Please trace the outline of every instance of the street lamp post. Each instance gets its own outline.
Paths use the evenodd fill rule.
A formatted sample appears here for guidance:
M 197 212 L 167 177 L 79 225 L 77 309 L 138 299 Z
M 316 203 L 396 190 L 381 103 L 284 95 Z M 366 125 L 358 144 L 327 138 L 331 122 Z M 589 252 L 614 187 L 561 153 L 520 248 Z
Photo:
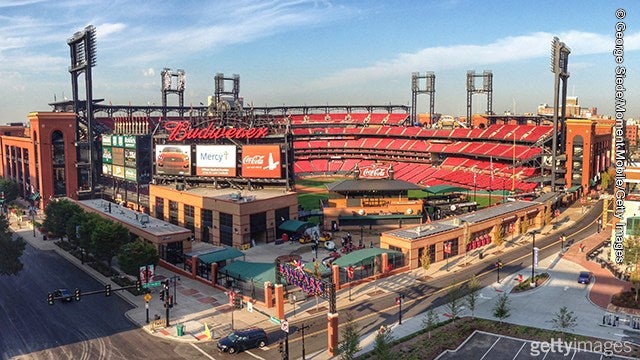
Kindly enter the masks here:
M 535 237 L 537 232 L 535 230 L 531 232 L 531 233 L 533 241 L 532 244 L 532 261 L 531 278 L 531 282 L 532 284 L 536 282 L 534 280 L 535 272 L 535 248 L 536 250 L 535 243 Z

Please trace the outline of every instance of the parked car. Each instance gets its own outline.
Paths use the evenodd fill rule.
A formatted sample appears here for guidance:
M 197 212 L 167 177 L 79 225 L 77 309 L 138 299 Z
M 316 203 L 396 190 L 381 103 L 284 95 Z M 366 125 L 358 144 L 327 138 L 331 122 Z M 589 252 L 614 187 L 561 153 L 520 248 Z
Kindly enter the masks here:
M 266 332 L 260 328 L 249 328 L 251 329 L 237 330 L 234 331 L 226 337 L 220 339 L 217 344 L 218 349 L 224 352 L 228 352 L 230 355 L 241 351 L 253 348 L 266 346 L 268 342 L 268 338 Z
M 585 284 L 590 284 L 590 283 L 593 279 L 593 273 L 586 271 L 581 271 L 578 277 L 578 283 Z
M 73 300 L 73 296 L 71 292 L 67 289 L 65 288 L 61 288 L 54 291 L 54 297 L 66 302 L 70 302 Z

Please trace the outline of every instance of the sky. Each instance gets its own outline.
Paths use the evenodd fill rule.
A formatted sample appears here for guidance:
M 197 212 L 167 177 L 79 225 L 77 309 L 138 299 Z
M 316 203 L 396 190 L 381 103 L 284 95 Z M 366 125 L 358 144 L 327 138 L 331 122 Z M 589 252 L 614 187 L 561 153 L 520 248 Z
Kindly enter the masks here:
M 616 23 L 621 22 L 627 27 L 622 34 L 625 98 L 627 102 L 626 117 L 640 117 L 640 90 L 640 1 L 571 0 L 563 1 L 498 0 L 480 1 L 471 0 L 269 1 L 256 0 L 210 1 L 180 0 L 151 1 L 37 0 L 0 0 L 0 123 L 26 122 L 29 111 L 51 111 L 50 102 L 71 98 L 70 53 L 66 40 L 90 24 L 97 29 L 97 62 L 93 70 L 93 96 L 114 104 L 161 104 L 161 72 L 163 68 L 182 69 L 186 72 L 185 104 L 198 106 L 214 93 L 214 74 L 240 75 L 240 95 L 247 105 L 262 106 L 299 105 L 411 105 L 411 73 L 433 71 L 435 75 L 435 109 L 437 113 L 457 116 L 466 114 L 466 72 L 473 69 L 478 75 L 489 69 L 493 74 L 493 112 L 535 113 L 539 103 L 553 104 L 554 76 L 549 67 L 551 42 L 555 35 L 571 49 L 569 60 L 568 96 L 577 96 L 582 107 L 597 107 L 600 114 L 614 115 L 615 60 L 613 54 L 616 38 Z M 485 113 L 486 95 L 473 95 L 473 113 Z M 420 94 L 417 107 L 420 113 L 428 112 L 429 96 Z M 615 17 L 618 8 L 627 12 L 622 20 Z M 169 96 L 169 105 L 177 105 L 177 96 Z M 476 79 L 476 86 L 482 86 L 481 79 Z

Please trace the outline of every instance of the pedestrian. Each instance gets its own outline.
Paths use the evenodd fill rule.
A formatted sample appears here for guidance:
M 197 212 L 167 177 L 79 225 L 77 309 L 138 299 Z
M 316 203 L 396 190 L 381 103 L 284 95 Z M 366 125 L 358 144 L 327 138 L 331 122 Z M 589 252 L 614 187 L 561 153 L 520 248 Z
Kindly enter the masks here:
M 373 248 L 374 245 L 372 240 L 370 243 L 370 248 Z
M 598 218 L 597 223 L 597 229 L 598 233 L 600 233 L 602 228 L 602 218 Z

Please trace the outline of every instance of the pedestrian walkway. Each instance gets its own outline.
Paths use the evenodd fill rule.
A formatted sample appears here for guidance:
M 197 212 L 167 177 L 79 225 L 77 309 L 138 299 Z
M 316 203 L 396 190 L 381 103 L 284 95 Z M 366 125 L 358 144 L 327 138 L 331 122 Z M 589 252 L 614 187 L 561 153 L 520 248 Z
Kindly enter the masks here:
M 157 280 L 176 278 L 171 284 L 170 292 L 175 295 L 176 304 L 170 312 L 170 327 L 153 330 L 146 321 L 147 311 L 142 296 L 135 296 L 125 291 L 116 292 L 134 307 L 125 314 L 129 319 L 154 335 L 179 341 L 192 342 L 206 341 L 210 338 L 215 339 L 230 331 L 232 316 L 234 328 L 258 326 L 267 329 L 280 328 L 268 318 L 275 315 L 275 309 L 256 308 L 251 314 L 246 309 L 232 312 L 227 293 L 195 280 L 179 276 L 159 266 L 156 270 Z M 494 260 L 511 247 L 529 245 L 532 239 L 529 234 L 506 240 L 502 246 L 490 245 L 486 247 L 483 260 L 475 252 L 450 258 L 448 266 L 443 262 L 434 264 L 427 270 L 420 269 L 371 282 L 364 283 L 352 288 L 350 301 L 348 290 L 341 290 L 337 295 L 338 308 L 343 308 L 356 301 L 369 301 L 390 292 L 413 286 L 425 278 L 434 278 L 463 270 L 469 264 Z M 56 245 L 51 240 L 45 241 L 37 230 L 12 222 L 12 229 L 37 249 L 55 251 L 92 276 L 102 284 L 111 283 L 113 289 L 118 288 L 116 284 Z M 606 283 L 604 275 L 595 263 L 588 262 L 577 253 L 577 242 L 571 246 L 562 259 L 555 258 L 540 260 L 550 268 L 573 266 L 567 260 L 575 260 L 578 265 L 590 269 L 593 264 L 597 280 L 590 293 L 594 293 L 592 303 L 601 305 L 603 295 L 611 294 L 612 288 L 600 287 Z M 328 310 L 327 301 L 311 299 L 295 304 L 285 303 L 285 312 L 288 318 L 299 320 Z M 572 225 L 583 216 L 583 209 L 579 206 L 566 209 L 552 224 L 541 229 L 542 236 L 560 234 L 566 228 Z M 504 274 L 504 280 L 482 290 L 480 297 L 485 307 L 485 313 L 489 313 L 489 308 L 497 293 L 508 291 L 516 283 L 512 280 L 518 274 Z M 412 318 L 403 319 L 403 325 L 390 327 L 392 337 L 403 337 L 423 328 L 423 315 Z M 148 306 L 149 322 L 158 317 L 164 321 L 165 310 L 154 290 Z M 362 352 L 372 350 L 375 332 L 361 335 Z M 329 359 L 327 351 L 322 351 L 315 354 L 307 354 L 307 359 Z M 251 253 L 253 249 L 258 257 L 260 247 L 247 250 L 247 260 L 252 262 Z M 435 309 L 441 320 L 446 319 L 444 307 Z M 301 251 L 296 244 L 277 245 Z M 317 254 L 305 250 L 302 257 L 309 258 Z M 373 239 L 375 234 L 366 234 L 365 245 Z M 582 240 L 587 244 L 598 242 L 598 238 Z M 178 325 L 183 326 L 183 336 L 178 336 Z M 534 322 L 532 326 L 545 327 Z M 603 238 L 604 233 L 596 236 Z M 600 293 L 595 295 L 594 288 Z

